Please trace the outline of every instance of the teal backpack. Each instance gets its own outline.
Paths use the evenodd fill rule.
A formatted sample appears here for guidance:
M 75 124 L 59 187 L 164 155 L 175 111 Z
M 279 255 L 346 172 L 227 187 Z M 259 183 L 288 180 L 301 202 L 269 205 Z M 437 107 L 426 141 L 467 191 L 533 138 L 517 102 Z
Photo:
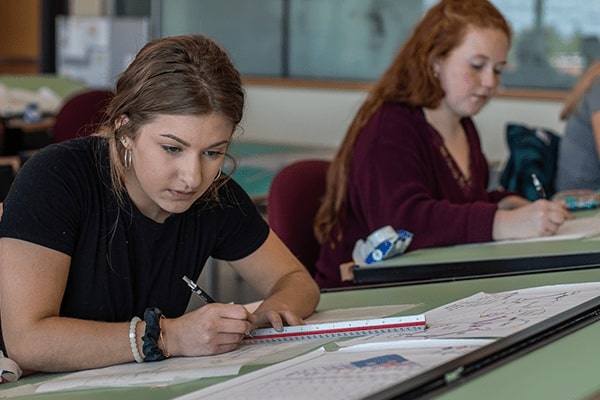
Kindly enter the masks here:
M 554 184 L 554 179 L 556 171 L 558 148 L 560 140 L 560 136 L 552 130 L 538 127 L 530 127 L 516 123 L 508 123 L 506 131 L 506 139 L 510 154 L 509 158 L 501 174 L 500 183 L 504 189 L 517 192 L 527 199 L 533 201 L 539 198 L 532 180 L 532 173 L 537 176 L 549 199 L 555 193 Z

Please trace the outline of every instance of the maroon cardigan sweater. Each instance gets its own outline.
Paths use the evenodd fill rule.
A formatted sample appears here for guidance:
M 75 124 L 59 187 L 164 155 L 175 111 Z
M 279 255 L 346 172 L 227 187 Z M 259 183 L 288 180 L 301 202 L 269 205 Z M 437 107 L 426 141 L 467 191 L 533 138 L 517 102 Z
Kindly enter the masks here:
M 497 209 L 497 202 L 513 192 L 487 191 L 489 173 L 488 164 L 482 151 L 477 131 L 471 119 L 465 117 L 462 122 L 470 147 L 470 180 L 465 178 L 444 146 L 442 137 L 426 120 L 422 109 L 387 103 L 376 112 L 361 132 L 354 147 L 350 168 L 347 204 L 342 220 L 343 240 L 332 248 L 331 243 L 325 243 L 321 248 L 320 256 L 316 266 L 317 270 L 316 280 L 322 288 L 342 286 L 339 274 L 339 264 L 352 260 L 352 251 L 357 240 L 366 238 L 370 233 L 383 226 L 387 225 L 412 232 L 414 236 L 408 251 L 420 248 L 491 241 L 494 215 Z

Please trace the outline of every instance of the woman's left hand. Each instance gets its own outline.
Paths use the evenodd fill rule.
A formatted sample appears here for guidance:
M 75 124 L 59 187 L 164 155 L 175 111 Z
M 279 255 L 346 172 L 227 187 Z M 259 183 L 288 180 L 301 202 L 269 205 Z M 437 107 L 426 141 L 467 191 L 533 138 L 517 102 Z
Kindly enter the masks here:
M 254 323 L 254 327 L 258 328 L 260 327 L 271 326 L 278 332 L 282 331 L 284 326 L 304 325 L 305 321 L 293 312 L 285 309 L 277 310 L 272 309 L 262 312 L 259 309 L 255 314 L 256 318 L 256 322 Z

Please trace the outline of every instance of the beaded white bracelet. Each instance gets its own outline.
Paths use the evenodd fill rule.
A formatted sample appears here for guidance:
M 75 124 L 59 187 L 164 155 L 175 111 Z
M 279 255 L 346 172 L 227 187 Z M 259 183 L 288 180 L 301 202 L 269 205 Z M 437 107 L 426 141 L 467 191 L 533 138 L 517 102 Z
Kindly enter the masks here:
M 129 331 L 129 337 L 131 350 L 134 358 L 137 363 L 142 363 L 144 360 L 143 356 L 140 353 L 137 345 L 136 330 L 137 324 L 142 321 L 139 317 L 135 316 L 131 319 Z

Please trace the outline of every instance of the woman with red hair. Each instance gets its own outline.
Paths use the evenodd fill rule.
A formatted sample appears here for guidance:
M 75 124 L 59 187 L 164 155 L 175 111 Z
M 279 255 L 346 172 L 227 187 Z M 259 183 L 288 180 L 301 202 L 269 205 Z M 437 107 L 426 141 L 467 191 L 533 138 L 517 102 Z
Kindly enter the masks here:
M 548 235 L 552 235 L 570 215 L 563 205 L 542 200 L 532 203 L 512 192 L 487 191 L 489 170 L 472 117 L 486 105 L 496 90 L 506 61 L 511 39 L 511 30 L 502 14 L 487 0 L 441 0 L 426 13 L 387 70 L 374 85 L 352 122 L 328 172 L 327 191 L 315 221 L 315 234 L 322 244 L 316 278 L 321 287 L 340 286 L 339 265 L 352 259 L 352 251 L 357 240 L 386 225 L 412 232 L 414 236 L 409 249 Z

